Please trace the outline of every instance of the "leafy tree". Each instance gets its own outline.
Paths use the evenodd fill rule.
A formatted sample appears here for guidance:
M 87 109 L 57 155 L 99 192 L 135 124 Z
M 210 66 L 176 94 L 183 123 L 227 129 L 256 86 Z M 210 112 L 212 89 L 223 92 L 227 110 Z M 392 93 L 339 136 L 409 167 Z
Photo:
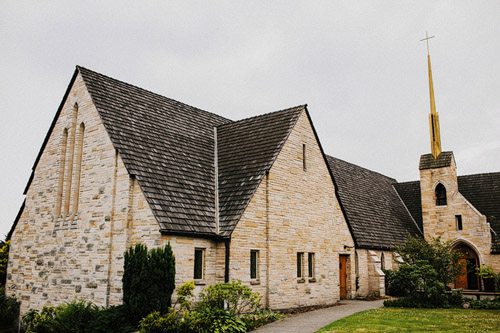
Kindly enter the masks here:
M 387 294 L 395 296 L 405 296 L 409 298 L 404 303 L 413 304 L 420 304 L 417 306 L 447 306 L 451 301 L 444 293 L 446 289 L 446 285 L 452 282 L 456 276 L 460 274 L 462 270 L 462 266 L 457 263 L 461 254 L 451 249 L 451 242 L 441 242 L 439 238 L 432 239 L 428 242 L 421 238 L 409 237 L 405 245 L 398 247 L 396 251 L 400 254 L 405 263 L 400 265 L 398 270 L 393 271 L 386 275 L 388 289 Z
M 7 268 L 9 252 L 10 244 L 10 240 L 6 242 L 1 241 L 0 244 L 0 286 L 5 286 L 6 282 L 7 272 Z
M 405 264 L 420 267 L 427 265 L 435 271 L 437 280 L 443 284 L 446 285 L 453 282 L 456 276 L 460 275 L 463 268 L 458 264 L 458 260 L 461 256 L 460 253 L 452 249 L 451 241 L 445 242 L 441 242 L 440 237 L 436 238 L 433 238 L 428 242 L 421 238 L 410 236 L 405 244 L 397 248 L 396 252 L 400 254 Z
M 175 288 L 175 259 L 169 242 L 164 248 L 152 249 L 149 253 L 146 246 L 142 244 L 138 244 L 134 247 L 129 248 L 124 257 L 124 274 L 122 279 L 123 289 L 123 301 L 130 314 L 137 322 L 151 312 L 158 311 L 166 314 L 171 304 L 171 296 Z

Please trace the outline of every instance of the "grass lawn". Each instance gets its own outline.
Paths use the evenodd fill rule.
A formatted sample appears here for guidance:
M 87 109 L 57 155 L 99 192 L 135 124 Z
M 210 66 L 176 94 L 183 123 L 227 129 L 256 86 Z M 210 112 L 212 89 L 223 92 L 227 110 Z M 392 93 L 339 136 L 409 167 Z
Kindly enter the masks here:
M 407 332 L 436 331 L 471 332 L 495 331 L 500 332 L 500 310 L 480 310 L 458 309 L 414 309 L 392 308 L 381 308 L 360 312 L 332 323 L 317 332 L 394 332 L 398 331 Z

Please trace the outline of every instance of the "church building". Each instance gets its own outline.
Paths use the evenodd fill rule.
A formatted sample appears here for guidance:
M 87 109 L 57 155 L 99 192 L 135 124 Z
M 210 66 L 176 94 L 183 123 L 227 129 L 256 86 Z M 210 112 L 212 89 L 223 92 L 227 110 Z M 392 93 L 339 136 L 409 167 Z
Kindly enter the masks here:
M 151 248 L 170 243 L 176 258 L 176 286 L 194 279 L 197 292 L 209 284 L 240 280 L 261 294 L 264 306 L 275 310 L 336 303 L 341 299 L 385 294 L 383 269 L 395 268 L 401 258 L 391 252 L 395 246 L 403 244 L 409 235 L 453 241 L 470 265 L 488 264 L 500 273 L 500 172 L 457 177 L 453 152 L 441 152 L 438 115 L 433 106 L 430 115 L 432 153 L 420 157 L 420 181 L 399 183 L 394 179 L 325 154 L 306 104 L 238 121 L 233 121 L 153 93 L 84 68 L 78 65 L 34 163 L 32 174 L 24 191 L 26 198 L 8 236 L 11 241 L 6 292 L 21 301 L 21 312 L 76 299 L 88 299 L 103 307 L 122 303 L 123 253 L 132 245 L 142 243 Z M 466 274 L 456 280 L 456 288 L 479 289 L 482 281 Z M 429 57 L 431 106 L 434 101 Z

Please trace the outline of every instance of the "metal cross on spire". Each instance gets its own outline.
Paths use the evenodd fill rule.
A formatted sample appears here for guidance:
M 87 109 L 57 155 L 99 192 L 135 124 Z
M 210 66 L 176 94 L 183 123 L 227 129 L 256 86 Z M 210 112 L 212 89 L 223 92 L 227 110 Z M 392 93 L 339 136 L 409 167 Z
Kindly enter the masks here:
M 424 41 L 424 40 L 426 41 L 428 54 L 429 56 L 429 39 L 436 37 L 434 36 L 429 37 L 427 31 L 426 33 L 426 38 L 420 40 L 420 41 Z

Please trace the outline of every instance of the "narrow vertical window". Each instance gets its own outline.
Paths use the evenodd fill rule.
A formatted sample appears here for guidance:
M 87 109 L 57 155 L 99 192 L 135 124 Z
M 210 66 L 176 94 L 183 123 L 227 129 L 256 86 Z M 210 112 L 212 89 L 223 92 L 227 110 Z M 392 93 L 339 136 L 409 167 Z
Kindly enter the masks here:
M 456 226 L 456 230 L 463 230 L 462 220 L 462 216 L 461 215 L 457 215 L 455 216 Z
M 303 160 L 302 158 L 303 164 L 303 170 L 305 171 L 307 169 L 306 158 L 306 144 L 303 144 L 302 147 L 302 152 Z
M 76 122 L 78 111 L 78 106 L 76 102 L 73 108 L 72 119 L 71 132 L 69 133 L 67 154 L 67 169 L 65 173 L 66 183 L 65 187 L 64 202 L 64 210 L 63 212 L 65 216 L 69 213 L 70 205 L 70 198 L 71 194 L 73 173 L 74 153 L 75 144 L 76 128 Z
M 384 270 L 385 268 L 385 256 L 383 252 L 382 251 L 381 258 L 381 269 Z
M 83 145 L 84 141 L 84 137 L 85 127 L 84 123 L 81 123 L 79 129 L 78 135 L 76 163 L 75 168 L 76 166 L 75 173 L 75 179 L 73 197 L 73 202 L 72 211 L 75 215 L 78 212 L 78 208 L 80 188 L 81 171 L 82 165 Z
M 303 261 L 304 253 L 302 252 L 298 252 L 297 255 L 297 278 L 303 278 Z
M 314 278 L 315 276 L 315 258 L 314 253 L 308 253 L 308 277 L 310 278 Z
M 61 145 L 61 150 L 59 170 L 59 177 L 57 197 L 56 208 L 55 215 L 57 216 L 61 214 L 62 203 L 63 197 L 63 192 L 65 173 L 66 152 L 67 148 L 68 135 L 68 131 L 65 127 L 63 133 Z
M 195 249 L 194 264 L 194 279 L 197 280 L 202 280 L 204 277 L 204 257 L 205 249 L 197 248 Z
M 436 187 L 435 189 L 436 205 L 437 206 L 443 206 L 447 205 L 446 188 L 440 182 Z
M 359 260 L 358 253 L 356 250 L 355 255 L 355 266 L 356 286 L 356 290 L 359 290 Z
M 250 278 L 253 279 L 257 279 L 259 278 L 258 265 L 259 251 L 257 250 L 251 250 L 250 253 Z

